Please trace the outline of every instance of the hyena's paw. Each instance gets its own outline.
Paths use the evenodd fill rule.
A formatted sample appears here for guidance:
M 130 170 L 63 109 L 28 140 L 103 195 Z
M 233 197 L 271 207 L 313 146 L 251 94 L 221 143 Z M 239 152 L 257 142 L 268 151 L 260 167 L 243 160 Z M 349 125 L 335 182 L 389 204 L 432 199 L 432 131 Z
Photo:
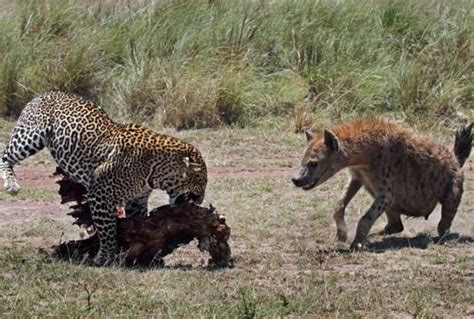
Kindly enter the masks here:
M 364 243 L 365 243 L 365 239 L 361 239 L 356 237 L 353 242 L 352 242 L 350 246 L 350 250 L 354 252 L 355 251 L 360 251 L 364 249 L 365 248 Z
M 399 233 L 403 231 L 404 230 L 404 226 L 401 224 L 387 224 L 384 228 L 384 229 L 378 232 L 377 231 L 377 235 L 390 235 Z
M 13 196 L 17 195 L 21 188 L 20 187 L 16 180 L 17 179 L 6 179 L 4 185 L 6 192 Z
M 346 241 L 348 236 L 347 234 L 347 230 L 337 229 L 337 233 L 336 236 L 337 240 L 341 242 L 345 242 Z

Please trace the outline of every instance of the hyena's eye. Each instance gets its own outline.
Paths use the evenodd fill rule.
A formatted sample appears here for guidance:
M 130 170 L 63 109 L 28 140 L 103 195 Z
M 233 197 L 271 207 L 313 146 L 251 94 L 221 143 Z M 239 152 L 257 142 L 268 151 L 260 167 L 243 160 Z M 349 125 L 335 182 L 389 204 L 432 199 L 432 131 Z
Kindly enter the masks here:
M 314 161 L 309 161 L 307 164 L 308 167 L 313 169 L 317 168 L 318 164 L 318 162 Z

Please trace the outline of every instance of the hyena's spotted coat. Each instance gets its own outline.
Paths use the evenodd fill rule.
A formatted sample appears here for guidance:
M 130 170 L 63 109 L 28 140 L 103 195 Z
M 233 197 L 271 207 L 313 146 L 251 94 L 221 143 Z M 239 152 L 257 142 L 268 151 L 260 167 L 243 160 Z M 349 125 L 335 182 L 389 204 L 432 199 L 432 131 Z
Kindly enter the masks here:
M 344 242 L 347 238 L 347 227 L 344 220 L 345 208 L 362 186 L 373 196 L 374 200 L 370 208 L 358 223 L 356 235 L 351 248 L 360 248 L 376 219 L 385 211 L 387 215 L 388 222 L 384 230 L 385 234 L 399 233 L 404 229 L 400 216 L 402 214 L 415 217 L 428 217 L 438 202 L 442 204 L 442 216 L 438 226 L 438 232 L 440 236 L 444 235 L 449 229 L 460 202 L 463 191 L 463 173 L 461 169 L 471 150 L 472 144 L 472 123 L 457 132 L 454 151 L 417 134 L 406 128 L 391 122 L 378 119 L 364 119 L 338 126 L 315 135 L 307 131 L 308 145 L 302 161 L 302 167 L 298 175 L 292 179 L 296 186 L 308 190 L 323 183 L 343 168 L 348 168 L 351 178 L 344 194 L 336 206 L 334 217 L 337 227 L 337 237 Z

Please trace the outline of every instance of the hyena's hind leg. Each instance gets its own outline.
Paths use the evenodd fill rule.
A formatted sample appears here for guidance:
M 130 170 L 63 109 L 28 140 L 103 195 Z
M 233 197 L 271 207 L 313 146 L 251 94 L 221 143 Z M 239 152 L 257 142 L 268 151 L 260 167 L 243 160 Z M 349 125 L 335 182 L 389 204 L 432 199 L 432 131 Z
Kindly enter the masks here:
M 4 187 L 7 192 L 13 195 L 17 194 L 19 192 L 20 188 L 13 170 L 14 165 L 44 148 L 45 144 L 45 135 L 40 132 L 34 132 L 32 128 L 26 127 L 20 123 L 13 130 L 11 138 L 2 155 L 0 162 L 0 175 L 4 182 Z
M 453 186 L 450 192 L 440 201 L 442 206 L 441 211 L 441 219 L 439 223 L 437 228 L 440 238 L 448 233 L 451 226 L 453 220 L 457 212 L 457 210 L 460 204 L 463 191 L 462 180 L 458 185 Z
M 380 235 L 389 235 L 399 233 L 403 231 L 404 227 L 400 215 L 401 217 L 401 212 L 393 208 L 388 208 L 387 210 L 386 208 L 387 223 L 383 230 L 378 233 Z

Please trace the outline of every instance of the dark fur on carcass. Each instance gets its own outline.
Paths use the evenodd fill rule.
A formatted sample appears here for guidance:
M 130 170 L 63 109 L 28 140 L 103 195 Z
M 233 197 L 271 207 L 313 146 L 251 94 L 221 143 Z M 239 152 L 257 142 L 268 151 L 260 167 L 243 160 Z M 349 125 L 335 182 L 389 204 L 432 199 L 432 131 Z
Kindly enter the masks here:
M 153 264 L 162 264 L 162 257 L 172 253 L 175 248 L 188 243 L 194 239 L 198 239 L 198 249 L 209 251 L 211 258 L 209 262 L 211 266 L 231 266 L 232 262 L 230 249 L 228 242 L 230 235 L 230 227 L 226 225 L 224 216 L 215 213 L 215 207 L 202 207 L 188 201 L 184 201 L 176 205 L 166 205 L 153 209 L 148 217 L 121 218 L 117 219 L 118 234 L 120 246 L 123 252 L 121 256 L 126 265 L 134 265 L 147 266 Z M 70 207 L 74 210 L 68 214 L 75 218 L 74 224 L 85 227 L 93 225 L 88 205 L 85 199 L 85 188 L 65 177 L 57 183 L 61 186 L 59 192 L 62 198 L 62 203 L 77 201 L 76 205 Z M 66 242 L 52 247 L 54 256 L 63 259 L 74 259 L 79 260 L 92 258 L 97 253 L 99 246 L 98 234 L 96 232 L 92 237 L 82 240 Z M 56 174 L 63 174 L 57 170 Z

